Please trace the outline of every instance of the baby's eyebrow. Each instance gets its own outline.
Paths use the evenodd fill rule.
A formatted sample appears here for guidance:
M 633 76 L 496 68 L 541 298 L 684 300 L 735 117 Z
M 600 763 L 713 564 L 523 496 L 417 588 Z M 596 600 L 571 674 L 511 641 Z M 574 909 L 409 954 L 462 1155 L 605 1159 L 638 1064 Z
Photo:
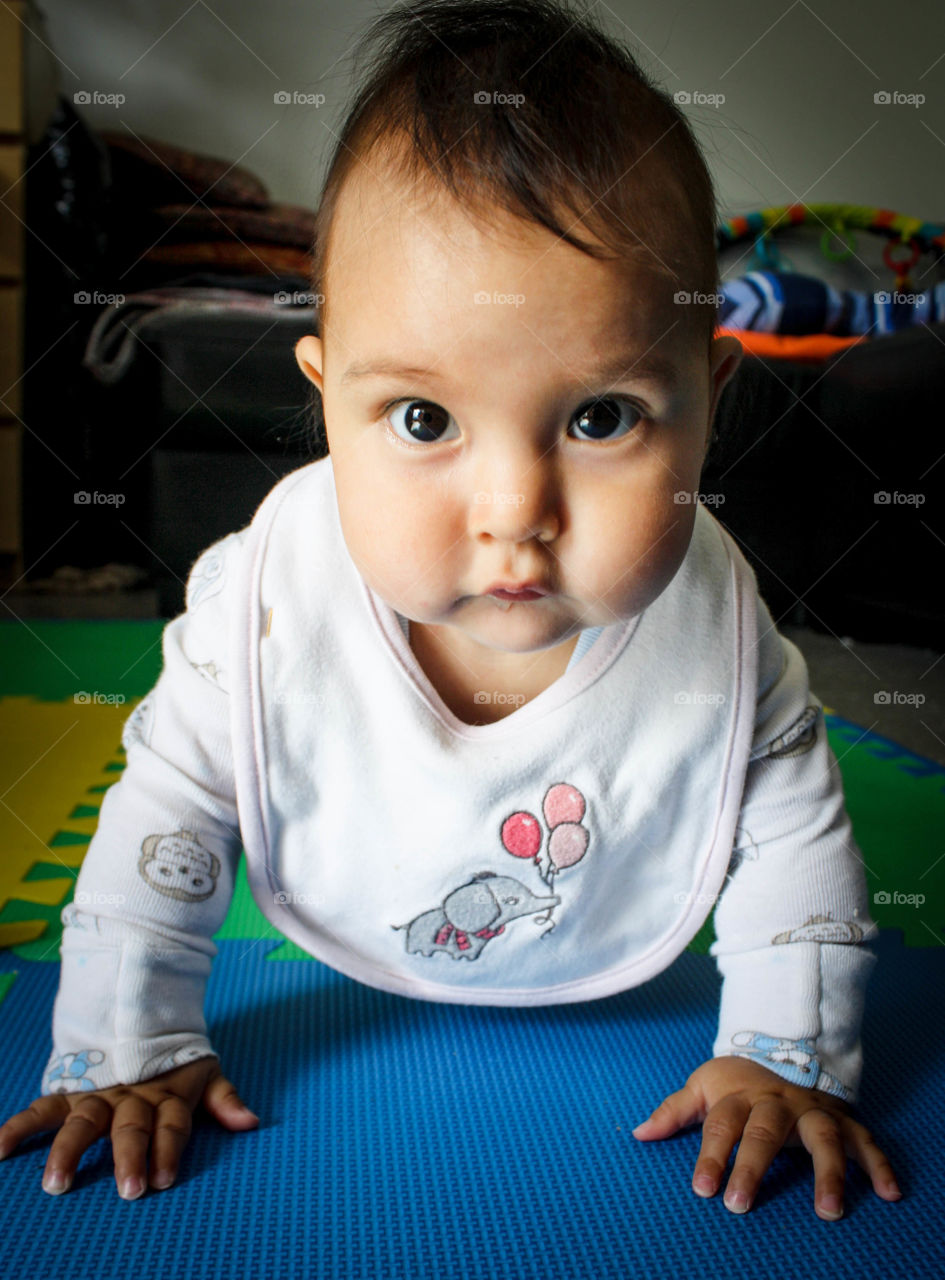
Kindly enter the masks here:
M 639 355 L 633 352 L 627 352 L 614 356 L 610 356 L 589 368 L 585 374 L 585 380 L 614 382 L 631 381 L 663 385 L 673 388 L 681 381 L 681 371 L 672 360 L 652 352 Z
M 422 377 L 440 380 L 441 375 L 437 373 L 435 367 L 424 367 L 400 364 L 390 360 L 377 360 L 366 363 L 350 365 L 341 376 L 340 384 L 344 385 L 358 379 L 375 376 L 381 376 L 407 378 Z
M 608 357 L 589 366 L 582 375 L 576 372 L 575 376 L 587 383 L 605 381 L 609 383 L 627 381 L 644 382 L 675 387 L 681 379 L 681 374 L 674 362 L 651 352 L 641 356 L 631 352 Z M 435 367 L 404 364 L 388 359 L 378 359 L 349 366 L 341 376 L 340 384 L 344 386 L 359 379 L 382 376 L 401 379 L 424 378 L 429 380 L 444 381 L 444 375 L 438 372 Z

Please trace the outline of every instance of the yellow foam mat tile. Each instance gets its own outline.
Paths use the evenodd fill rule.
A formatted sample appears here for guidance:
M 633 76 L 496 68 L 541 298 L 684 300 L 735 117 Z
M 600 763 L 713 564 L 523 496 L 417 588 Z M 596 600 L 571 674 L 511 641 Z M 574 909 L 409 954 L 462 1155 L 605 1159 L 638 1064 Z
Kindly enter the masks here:
M 73 887 L 75 876 L 97 824 L 100 803 L 105 791 L 119 776 L 125 758 L 120 748 L 121 729 L 133 706 L 38 700 L 29 696 L 0 698 L 0 914 L 12 903 L 29 903 L 51 908 L 64 901 Z M 42 913 L 26 919 L 21 905 L 17 919 L 0 920 L 0 946 L 12 946 L 39 938 L 49 926 Z

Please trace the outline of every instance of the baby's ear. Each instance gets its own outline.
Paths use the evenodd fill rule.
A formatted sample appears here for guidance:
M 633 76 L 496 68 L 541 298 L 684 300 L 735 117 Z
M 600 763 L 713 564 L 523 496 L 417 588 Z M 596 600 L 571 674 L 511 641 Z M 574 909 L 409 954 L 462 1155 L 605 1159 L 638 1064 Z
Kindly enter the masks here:
M 323 388 L 322 368 L 323 350 L 321 339 L 314 335 L 306 335 L 297 342 L 294 349 L 297 362 L 304 375 L 322 392 Z
M 710 359 L 711 374 L 714 384 L 713 389 L 717 400 L 726 384 L 735 374 L 744 356 L 744 350 L 737 338 L 730 334 L 713 338 L 711 346 Z
M 707 447 L 722 391 L 735 374 L 744 356 L 744 350 L 739 341 L 731 335 L 725 335 L 714 339 L 711 345 L 710 360 L 710 402 L 707 423 L 706 447 Z

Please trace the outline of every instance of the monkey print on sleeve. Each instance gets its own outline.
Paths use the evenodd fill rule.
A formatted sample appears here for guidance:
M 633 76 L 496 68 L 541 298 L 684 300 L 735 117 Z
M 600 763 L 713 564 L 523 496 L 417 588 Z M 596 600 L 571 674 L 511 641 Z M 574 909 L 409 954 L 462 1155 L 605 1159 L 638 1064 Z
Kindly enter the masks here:
M 184 829 L 172 834 L 153 834 L 144 839 L 138 863 L 138 871 L 146 882 L 159 892 L 180 901 L 193 902 L 203 901 L 214 892 L 220 869 L 219 859 L 200 844 L 195 834 Z

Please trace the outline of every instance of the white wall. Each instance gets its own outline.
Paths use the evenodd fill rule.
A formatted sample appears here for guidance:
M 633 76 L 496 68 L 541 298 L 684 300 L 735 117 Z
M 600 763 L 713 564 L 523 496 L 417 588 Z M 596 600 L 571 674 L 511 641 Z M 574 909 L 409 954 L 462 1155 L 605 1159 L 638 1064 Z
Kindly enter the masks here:
M 627 39 L 643 66 L 669 90 L 725 95 L 722 105 L 686 107 L 715 176 L 724 215 L 781 204 L 838 201 L 887 207 L 924 219 L 945 221 L 945 10 L 940 0 L 913 0 L 901 8 L 874 0 L 719 0 L 669 4 L 655 0 L 600 0 L 592 6 L 609 32 Z M 387 0 L 174 0 L 43 0 L 41 7 L 64 93 L 84 90 L 126 95 L 123 106 L 82 106 L 83 116 L 96 128 L 123 128 L 242 163 L 264 180 L 273 199 L 315 206 L 332 137 L 342 119 L 350 72 L 349 52 L 362 29 Z M 281 91 L 325 94 L 323 106 L 275 106 L 272 95 Z M 876 105 L 873 94 L 881 90 L 926 95 L 924 105 Z M 882 239 L 861 237 L 860 258 L 880 267 Z M 845 271 L 820 272 L 845 283 Z

